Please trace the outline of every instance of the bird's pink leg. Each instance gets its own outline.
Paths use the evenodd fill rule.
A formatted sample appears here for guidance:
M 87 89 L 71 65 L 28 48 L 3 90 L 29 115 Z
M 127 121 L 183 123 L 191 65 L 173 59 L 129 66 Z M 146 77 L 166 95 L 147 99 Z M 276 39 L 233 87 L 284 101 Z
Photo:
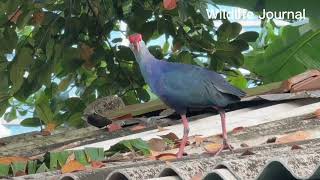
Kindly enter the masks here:
M 181 115 L 181 119 L 184 127 L 183 136 L 182 140 L 180 144 L 179 150 L 177 154 L 177 158 L 182 158 L 184 151 L 184 149 L 186 145 L 188 139 L 189 129 L 189 125 L 188 120 L 186 116 L 187 115 Z
M 222 135 L 223 140 L 223 144 L 221 148 L 214 154 L 217 155 L 223 150 L 226 149 L 228 149 L 232 151 L 233 147 L 230 145 L 229 144 L 227 138 L 226 121 L 225 115 L 225 111 L 222 109 L 215 107 L 213 108 L 217 109 L 220 115 L 221 119 Z

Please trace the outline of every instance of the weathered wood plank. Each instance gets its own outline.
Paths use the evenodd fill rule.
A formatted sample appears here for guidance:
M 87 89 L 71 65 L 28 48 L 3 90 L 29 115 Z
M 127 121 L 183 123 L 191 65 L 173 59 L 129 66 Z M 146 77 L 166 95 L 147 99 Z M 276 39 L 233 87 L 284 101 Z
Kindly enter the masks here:
M 136 116 L 151 112 L 167 108 L 167 106 L 160 100 L 155 100 L 148 102 L 139 104 L 129 105 L 122 109 L 117 111 L 115 111 L 109 114 L 107 118 L 112 119 L 123 116 L 129 114 L 133 115 L 131 116 Z

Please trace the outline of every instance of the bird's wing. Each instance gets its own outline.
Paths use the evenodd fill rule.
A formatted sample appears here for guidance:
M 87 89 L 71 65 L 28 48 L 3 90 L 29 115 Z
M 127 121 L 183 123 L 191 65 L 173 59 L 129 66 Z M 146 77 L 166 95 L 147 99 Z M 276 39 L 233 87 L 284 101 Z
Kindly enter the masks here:
M 233 95 L 239 97 L 243 97 L 247 94 L 246 93 L 228 83 L 222 76 L 217 73 L 213 71 L 205 70 L 207 72 L 205 73 L 207 76 L 207 81 L 210 81 L 219 91 L 224 93 Z
M 221 75 L 213 71 L 208 70 L 197 66 L 185 64 L 169 63 L 171 64 L 168 64 L 169 69 L 170 70 L 165 73 L 164 77 L 164 79 L 166 75 L 168 79 L 167 80 L 169 84 L 170 82 L 168 81 L 175 81 L 171 84 L 176 86 L 181 83 L 185 83 L 185 85 L 181 84 L 182 87 L 186 87 L 188 85 L 195 85 L 190 87 L 196 88 L 194 86 L 200 87 L 203 86 L 207 87 L 212 89 L 213 88 L 223 93 L 233 95 L 238 97 L 242 97 L 245 96 L 245 92 L 244 92 L 228 83 Z
M 183 67 L 179 66 L 180 68 L 177 67 L 173 68 L 169 71 L 163 72 L 159 78 L 159 80 L 157 89 L 159 97 L 166 98 L 169 104 L 171 103 L 177 105 L 190 107 L 209 106 L 215 105 L 220 106 L 224 106 L 234 101 L 234 99 L 230 98 L 215 87 L 214 83 L 211 82 L 210 78 L 206 77 L 207 75 L 203 74 L 202 69 L 194 68 Z

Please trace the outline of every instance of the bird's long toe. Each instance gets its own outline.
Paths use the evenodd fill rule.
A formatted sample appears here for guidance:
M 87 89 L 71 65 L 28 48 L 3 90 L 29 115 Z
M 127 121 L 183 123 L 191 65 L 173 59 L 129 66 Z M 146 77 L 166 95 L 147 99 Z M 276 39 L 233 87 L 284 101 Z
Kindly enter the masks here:
M 217 156 L 224 150 L 231 150 L 229 151 L 233 152 L 233 148 L 234 149 L 232 145 L 231 145 L 226 141 L 224 141 L 221 147 L 216 151 L 207 151 L 207 153 L 213 156 Z
M 223 144 L 223 145 L 222 149 L 225 150 L 229 149 L 229 150 L 233 152 L 233 148 L 234 149 L 232 145 L 230 145 L 226 140 Z

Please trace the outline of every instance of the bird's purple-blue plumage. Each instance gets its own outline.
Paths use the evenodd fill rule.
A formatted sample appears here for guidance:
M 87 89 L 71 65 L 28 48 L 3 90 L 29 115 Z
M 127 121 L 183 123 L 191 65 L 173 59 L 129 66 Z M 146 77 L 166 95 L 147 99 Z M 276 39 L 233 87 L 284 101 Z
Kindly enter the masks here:
M 169 106 L 181 114 L 185 114 L 187 108 L 193 107 L 197 108 L 200 107 L 223 107 L 229 104 L 239 101 L 241 97 L 245 96 L 245 93 L 226 82 L 222 76 L 217 73 L 198 66 L 168 62 L 164 60 L 159 60 L 155 58 L 151 54 L 146 47 L 143 41 L 141 41 L 139 51 L 132 46 L 131 47 L 132 50 L 140 67 L 140 69 L 145 80 L 149 85 L 154 93 L 159 96 L 160 99 Z

